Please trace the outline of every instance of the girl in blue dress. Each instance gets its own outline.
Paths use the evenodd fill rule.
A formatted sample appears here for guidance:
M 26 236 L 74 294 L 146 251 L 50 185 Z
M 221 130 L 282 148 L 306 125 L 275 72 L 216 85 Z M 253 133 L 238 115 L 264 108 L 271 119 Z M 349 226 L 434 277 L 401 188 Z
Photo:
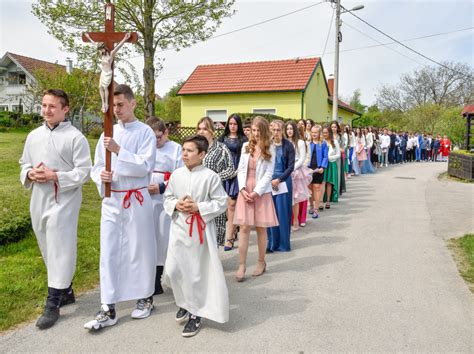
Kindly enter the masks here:
M 248 141 L 246 136 L 244 133 L 241 117 L 237 114 L 233 114 L 229 116 L 223 134 L 219 139 L 219 141 L 226 145 L 231 154 L 233 164 L 235 169 L 237 170 L 239 163 L 243 144 Z M 227 219 L 226 232 L 226 240 L 224 246 L 224 251 L 229 251 L 233 249 L 235 240 L 235 226 L 233 222 L 236 202 L 239 191 L 237 176 L 235 177 L 224 181 L 224 188 L 229 197 L 228 200 Z
M 295 163 L 295 150 L 291 142 L 283 138 L 283 129 L 284 125 L 282 121 L 276 120 L 271 123 L 271 127 L 273 138 L 273 145 L 275 149 L 275 164 L 272 179 L 272 187 L 275 192 L 280 191 L 287 190 L 286 192 L 273 195 L 273 200 L 278 218 L 279 226 L 272 227 L 267 229 L 268 239 L 267 252 L 280 251 L 291 251 L 290 242 L 292 208 L 292 184 L 291 173 L 293 172 Z M 283 187 L 286 183 L 286 188 Z

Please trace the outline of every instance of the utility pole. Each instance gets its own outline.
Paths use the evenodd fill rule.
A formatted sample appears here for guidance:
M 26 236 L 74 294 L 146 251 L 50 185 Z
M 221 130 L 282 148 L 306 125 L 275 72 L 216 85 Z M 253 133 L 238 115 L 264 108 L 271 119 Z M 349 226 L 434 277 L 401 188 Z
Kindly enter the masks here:
M 341 11 L 340 0 L 332 0 L 336 5 L 335 28 L 335 34 L 336 32 L 335 41 L 335 48 L 334 71 L 334 75 L 333 98 L 333 120 L 338 121 L 338 92 L 339 70 L 339 44 L 342 39 L 340 32 L 340 19 Z

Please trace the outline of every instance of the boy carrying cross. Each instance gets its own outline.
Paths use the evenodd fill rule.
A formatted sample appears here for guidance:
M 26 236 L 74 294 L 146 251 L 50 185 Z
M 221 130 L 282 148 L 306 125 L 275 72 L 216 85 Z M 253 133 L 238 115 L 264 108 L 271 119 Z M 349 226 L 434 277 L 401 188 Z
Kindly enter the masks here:
M 164 282 L 172 288 L 176 303 L 179 309 L 176 315 L 176 321 L 181 322 L 188 319 L 182 333 L 183 337 L 191 337 L 198 333 L 201 327 L 201 316 L 220 323 L 228 322 L 229 308 L 228 292 L 222 266 L 218 254 L 216 234 L 216 228 L 213 219 L 224 212 L 227 206 L 227 195 L 217 174 L 204 166 L 202 162 L 208 148 L 208 142 L 206 138 L 201 136 L 193 136 L 184 140 L 183 147 L 183 161 L 185 166 L 173 171 L 164 195 L 164 207 L 166 212 L 172 219 L 168 251 L 164 272 Z

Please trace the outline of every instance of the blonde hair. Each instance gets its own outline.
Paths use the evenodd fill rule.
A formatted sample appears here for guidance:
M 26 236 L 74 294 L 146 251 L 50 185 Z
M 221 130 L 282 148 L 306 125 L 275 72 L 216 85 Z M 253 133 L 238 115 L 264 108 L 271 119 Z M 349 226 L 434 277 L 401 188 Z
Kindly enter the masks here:
M 270 153 L 271 139 L 270 126 L 267 120 L 261 116 L 256 116 L 252 121 L 252 126 L 256 126 L 259 130 L 259 141 L 254 137 L 252 133 L 251 133 L 248 145 L 246 147 L 246 153 L 250 153 L 252 156 L 256 151 L 256 146 L 258 145 L 260 149 L 262 158 L 267 161 L 271 160 L 271 151 Z
M 322 136 L 322 131 L 321 126 L 317 125 L 313 125 L 315 126 L 311 127 L 311 132 L 313 129 L 317 129 L 318 138 L 317 139 L 318 142 L 321 143 L 323 139 Z M 311 135 L 311 140 L 309 141 L 313 142 L 313 139 Z
M 198 122 L 196 127 L 196 131 L 200 130 L 199 129 L 199 124 L 200 126 L 203 122 L 205 124 L 206 130 L 211 131 L 209 132 L 214 133 L 214 123 L 210 117 L 204 116 L 206 117 L 202 117 Z

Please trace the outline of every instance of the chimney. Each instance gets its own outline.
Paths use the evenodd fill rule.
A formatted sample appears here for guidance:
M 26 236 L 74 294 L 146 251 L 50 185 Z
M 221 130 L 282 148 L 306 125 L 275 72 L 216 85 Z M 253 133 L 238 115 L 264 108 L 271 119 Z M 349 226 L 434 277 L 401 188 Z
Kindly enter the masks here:
M 68 56 L 68 58 L 66 58 L 66 71 L 69 75 L 70 74 L 72 73 L 73 65 L 72 58 L 71 60 Z
M 333 75 L 330 75 L 329 80 L 328 78 L 328 82 L 329 94 L 331 98 L 333 96 L 334 88 L 334 79 Z

